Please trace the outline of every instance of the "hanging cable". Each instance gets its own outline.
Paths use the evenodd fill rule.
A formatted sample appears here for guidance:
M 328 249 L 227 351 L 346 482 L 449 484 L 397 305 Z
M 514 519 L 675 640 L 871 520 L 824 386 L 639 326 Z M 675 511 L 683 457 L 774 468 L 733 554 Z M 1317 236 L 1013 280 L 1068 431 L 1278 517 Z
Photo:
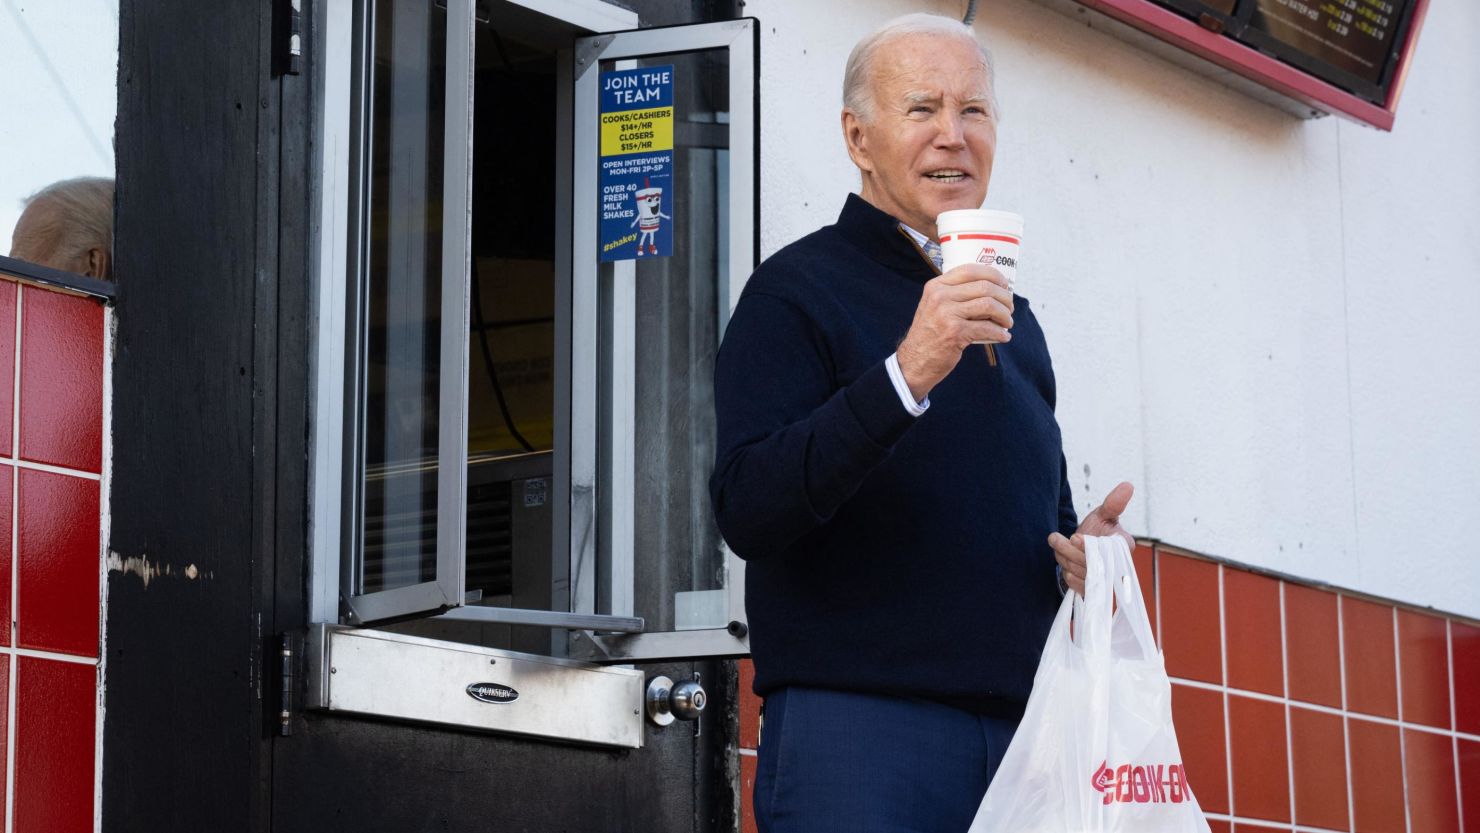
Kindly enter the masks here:
M 494 365 L 488 340 L 488 328 L 484 319 L 477 263 L 477 258 L 473 256 L 471 260 L 472 270 L 472 285 L 471 300 L 475 326 L 477 330 L 482 355 L 496 398 L 503 421 L 512 436 L 526 452 L 532 452 L 536 450 L 518 430 L 511 415 Z
M 972 25 L 975 17 L 978 0 L 967 0 L 967 8 L 962 21 L 964 25 Z

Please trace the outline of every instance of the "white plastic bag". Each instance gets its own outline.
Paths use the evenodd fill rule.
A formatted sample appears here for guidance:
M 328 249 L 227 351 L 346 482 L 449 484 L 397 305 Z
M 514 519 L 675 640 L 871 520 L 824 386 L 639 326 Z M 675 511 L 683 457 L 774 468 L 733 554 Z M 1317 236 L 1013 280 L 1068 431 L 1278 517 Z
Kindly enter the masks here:
M 1022 721 L 968 833 L 1206 833 L 1210 829 L 1188 785 L 1172 722 L 1169 683 L 1160 651 L 1156 648 L 1132 559 L 1124 540 L 1120 537 L 1085 537 L 1088 573 L 1085 598 L 1067 592 L 1049 635 Z M 1112 615 L 1111 591 L 1119 604 Z

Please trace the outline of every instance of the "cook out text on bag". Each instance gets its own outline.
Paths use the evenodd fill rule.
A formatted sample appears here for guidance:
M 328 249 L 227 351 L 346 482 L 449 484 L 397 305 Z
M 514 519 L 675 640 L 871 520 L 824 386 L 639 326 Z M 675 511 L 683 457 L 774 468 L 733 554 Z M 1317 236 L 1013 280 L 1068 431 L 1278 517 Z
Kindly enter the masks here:
M 1047 639 L 1024 716 L 968 833 L 1208 833 L 1209 828 L 1187 777 L 1171 717 L 1171 690 L 1161 653 L 1156 646 L 1128 547 L 1121 536 L 1084 538 L 1087 566 L 1085 597 L 1066 593 Z

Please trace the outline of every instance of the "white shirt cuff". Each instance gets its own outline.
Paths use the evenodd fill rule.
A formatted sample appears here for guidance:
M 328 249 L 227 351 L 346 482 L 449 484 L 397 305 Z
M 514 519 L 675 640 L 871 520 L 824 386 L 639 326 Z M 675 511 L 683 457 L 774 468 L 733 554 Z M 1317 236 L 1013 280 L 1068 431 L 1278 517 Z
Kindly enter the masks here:
M 903 375 L 896 353 L 889 356 L 886 360 L 886 369 L 889 376 L 904 408 L 913 416 L 918 417 L 924 413 L 930 405 L 928 395 L 923 402 L 917 402 L 914 398 Z

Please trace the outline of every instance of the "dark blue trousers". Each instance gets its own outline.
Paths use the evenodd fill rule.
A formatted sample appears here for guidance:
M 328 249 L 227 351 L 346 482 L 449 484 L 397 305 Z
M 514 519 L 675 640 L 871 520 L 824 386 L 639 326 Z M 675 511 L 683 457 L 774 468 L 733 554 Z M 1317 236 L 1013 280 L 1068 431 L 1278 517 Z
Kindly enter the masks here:
M 772 693 L 765 700 L 763 728 L 754 793 L 754 813 L 761 833 L 965 833 L 1016 729 L 1017 720 L 980 716 L 933 702 L 795 687 Z

